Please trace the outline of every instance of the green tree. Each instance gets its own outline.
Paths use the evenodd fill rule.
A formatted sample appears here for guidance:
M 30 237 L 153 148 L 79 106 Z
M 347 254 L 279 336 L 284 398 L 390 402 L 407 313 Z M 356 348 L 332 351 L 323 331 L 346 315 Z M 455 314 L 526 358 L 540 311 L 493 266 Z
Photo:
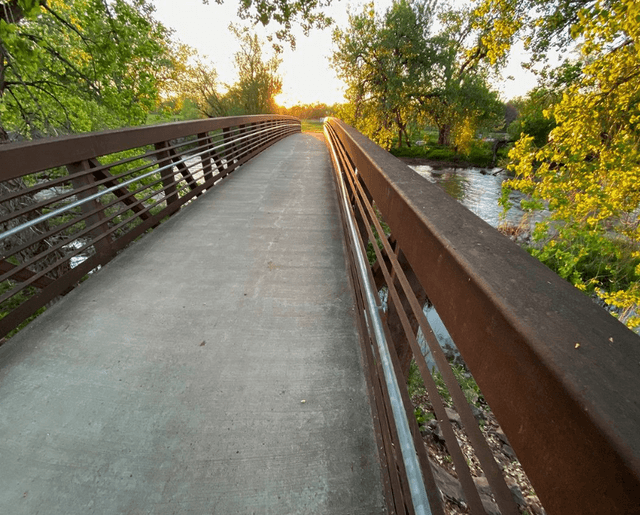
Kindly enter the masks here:
M 185 99 L 190 98 L 196 105 L 200 116 L 209 118 L 225 116 L 229 114 L 228 102 L 221 90 L 224 86 L 218 82 L 216 69 L 199 61 L 193 66 L 189 67 L 184 75 L 179 90 L 179 95 Z
M 102 0 L 47 1 L 12 0 L 0 3 L 0 110 L 1 125 L 0 136 L 7 139 L 9 133 L 28 138 L 65 133 L 81 132 L 144 123 L 148 112 L 157 104 L 162 86 L 174 79 L 180 65 L 174 56 L 181 50 L 170 42 L 170 32 L 152 18 L 153 7 L 144 0 L 106 2 Z
M 314 28 L 323 29 L 329 26 L 333 20 L 322 12 L 324 8 L 330 6 L 332 0 L 298 0 L 294 1 L 280 0 L 240 0 L 237 13 L 240 19 L 247 20 L 255 24 L 266 26 L 275 21 L 279 28 L 275 32 L 275 42 L 271 36 L 269 41 L 273 41 L 275 49 L 279 52 L 282 48 L 278 41 L 286 42 L 295 48 L 295 38 L 291 32 L 293 25 L 299 25 L 306 36 Z M 217 4 L 222 4 L 225 0 L 215 0 Z M 203 0 L 203 4 L 209 4 L 209 0 Z
M 232 25 L 231 28 L 240 42 L 240 49 L 235 56 L 237 78 L 233 85 L 219 83 L 216 69 L 199 61 L 194 65 L 187 67 L 183 75 L 183 79 L 178 89 L 180 98 L 188 98 L 195 102 L 201 115 L 205 117 L 217 117 L 235 115 L 277 113 L 278 108 L 275 103 L 275 96 L 281 92 L 282 81 L 278 74 L 279 60 L 276 56 L 266 59 L 263 53 L 263 45 L 259 38 L 247 28 L 240 29 Z
M 510 141 L 517 141 L 523 134 L 533 137 L 534 144 L 538 147 L 543 146 L 548 140 L 548 136 L 550 132 L 555 126 L 555 121 L 550 115 L 548 109 L 554 100 L 553 94 L 544 88 L 538 87 L 531 91 L 523 98 L 517 98 L 512 101 L 518 110 L 518 117 L 508 126 L 507 130 Z
M 420 121 L 421 112 L 414 98 L 419 90 L 429 84 L 434 61 L 433 52 L 428 37 L 433 19 L 433 8 L 427 4 L 401 0 L 396 2 L 381 16 L 376 13 L 373 4 L 366 5 L 360 13 L 349 15 L 348 27 L 343 30 L 338 28 L 334 31 L 333 38 L 337 48 L 331 58 L 332 64 L 338 75 L 347 85 L 346 96 L 351 106 L 340 114 L 347 120 L 379 144 L 388 148 L 396 136 L 400 147 L 407 138 L 408 125 Z
M 240 29 L 232 26 L 233 31 L 240 42 L 240 49 L 235 56 L 236 69 L 238 74 L 237 82 L 230 88 L 226 95 L 228 106 L 229 114 L 258 114 L 275 113 L 277 109 L 275 98 L 282 90 L 282 80 L 278 73 L 278 69 L 281 61 L 276 55 L 266 60 L 263 54 L 263 46 L 257 35 L 246 28 Z
M 568 32 L 572 42 L 579 42 L 580 59 L 584 64 L 576 78 L 563 91 L 558 101 L 550 105 L 545 114 L 557 123 L 544 146 L 538 148 L 532 135 L 523 135 L 510 154 L 516 178 L 505 185 L 529 193 L 537 205 L 547 204 L 552 213 L 553 224 L 546 223 L 538 227 L 537 235 L 544 245 L 536 253 L 581 289 L 595 292 L 607 302 L 621 309 L 628 325 L 639 325 L 640 318 L 634 313 L 640 303 L 640 222 L 637 215 L 640 204 L 640 4 L 633 0 L 591 1 L 569 18 L 572 23 Z M 606 264 L 609 258 L 592 249 L 610 249 L 613 241 L 620 259 L 614 260 L 616 266 Z M 599 255 L 599 261 L 604 264 L 595 272 L 590 272 L 583 257 Z M 548 39 L 535 44 L 548 44 Z
M 316 103 L 314 104 L 297 104 L 289 108 L 279 107 L 278 110 L 278 114 L 283 114 L 293 116 L 305 120 L 323 118 L 332 114 L 333 110 L 332 106 L 328 106 L 323 103 Z
M 512 43 L 522 23 L 520 12 L 511 8 L 516 4 L 503 0 L 487 0 L 474 7 L 466 7 L 459 9 L 445 9 L 440 14 L 440 21 L 443 27 L 442 32 L 431 39 L 438 50 L 437 71 L 432 84 L 433 91 L 420 99 L 428 108 L 431 123 L 439 129 L 439 144 L 446 145 L 453 143 L 460 150 L 465 151 L 477 130 L 491 128 L 501 120 L 505 109 L 498 97 L 497 93 L 488 87 L 488 80 L 491 74 L 505 64 Z
M 525 134 L 533 137 L 536 147 L 541 147 L 547 143 L 549 134 L 556 125 L 555 119 L 550 109 L 552 105 L 560 101 L 565 90 L 579 79 L 582 68 L 582 63 L 566 61 L 555 69 L 541 73 L 539 85 L 528 93 L 525 97 L 513 101 L 518 107 L 518 116 L 508 128 L 508 132 L 511 140 L 515 141 Z
M 477 129 L 498 119 L 502 112 L 502 106 L 497 97 L 487 86 L 488 73 L 491 66 L 499 66 L 504 60 L 507 50 L 489 47 L 487 43 L 513 37 L 514 31 L 505 36 L 492 38 L 486 20 L 479 15 L 471 16 L 471 12 L 447 10 L 441 13 L 440 20 L 444 29 L 438 34 L 433 34 L 434 21 L 437 14 L 434 4 L 407 0 L 398 0 L 381 16 L 377 15 L 372 5 L 368 5 L 360 14 L 350 15 L 348 28 L 334 31 L 334 38 L 337 48 L 332 57 L 332 64 L 347 85 L 346 95 L 352 107 L 343 112 L 347 120 L 381 145 L 389 147 L 395 136 L 399 146 L 408 141 L 408 130 L 411 125 L 429 123 L 439 128 L 439 144 L 449 145 L 453 141 L 461 150 L 467 145 Z

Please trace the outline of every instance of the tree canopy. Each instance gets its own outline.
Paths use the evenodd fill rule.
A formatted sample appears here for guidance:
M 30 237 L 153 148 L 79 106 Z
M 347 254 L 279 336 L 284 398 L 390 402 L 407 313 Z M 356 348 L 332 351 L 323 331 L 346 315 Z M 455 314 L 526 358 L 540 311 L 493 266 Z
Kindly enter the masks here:
M 155 107 L 161 90 L 172 82 L 183 68 L 182 59 L 176 57 L 186 49 L 172 42 L 170 31 L 152 17 L 153 7 L 145 0 L 124 1 L 82 0 L 64 1 L 12 0 L 0 2 L 0 138 L 7 139 L 10 135 L 30 138 L 45 135 L 90 131 L 119 126 L 140 124 L 145 122 L 148 111 Z
M 277 55 L 267 59 L 263 52 L 263 45 L 258 36 L 246 28 L 241 29 L 234 26 L 230 27 L 240 42 L 240 48 L 235 56 L 237 77 L 236 82 L 230 85 L 219 83 L 215 69 L 210 65 L 199 62 L 187 69 L 179 89 L 183 97 L 193 99 L 204 117 L 214 117 L 235 115 L 276 113 L 275 97 L 281 92 L 282 81 L 278 73 L 280 61 Z
M 332 22 L 331 18 L 324 14 L 323 9 L 331 5 L 331 0 L 298 0 L 294 1 L 280 0 L 239 0 L 237 14 L 240 19 L 249 21 L 254 24 L 268 25 L 274 21 L 279 27 L 275 32 L 275 41 L 270 37 L 276 49 L 281 51 L 281 46 L 278 41 L 286 42 L 295 48 L 295 38 L 292 33 L 292 27 L 296 25 L 301 27 L 305 35 L 309 34 L 310 30 L 314 28 L 323 29 L 329 26 Z M 214 0 L 219 4 L 223 4 L 225 0 Z M 210 4 L 209 0 L 203 0 L 204 4 Z
M 277 55 L 265 60 L 262 48 L 263 46 L 258 36 L 247 29 L 233 28 L 234 32 L 241 44 L 240 49 L 235 56 L 236 69 L 238 76 L 236 83 L 230 88 L 227 94 L 232 114 L 263 114 L 276 112 L 275 96 L 282 92 L 282 80 L 278 74 L 278 69 L 281 62 Z
M 634 0 L 587 1 L 569 2 L 577 9 L 571 12 L 564 3 L 559 3 L 534 24 L 530 42 L 541 53 L 551 45 L 574 44 L 578 49 L 578 58 L 564 68 L 571 71 L 570 77 L 557 93 L 557 98 L 544 110 L 544 117 L 556 124 L 544 142 L 524 130 L 510 155 L 516 178 L 505 185 L 529 193 L 535 206 L 547 205 L 551 212 L 551 222 L 538 225 L 537 236 L 545 244 L 534 252 L 582 289 L 595 292 L 607 302 L 623 310 L 622 315 L 630 325 L 638 325 L 640 318 L 634 312 L 640 303 L 640 222 L 637 215 L 640 204 L 640 4 Z M 610 263 L 594 258 L 594 251 L 620 255 Z M 598 269 L 588 266 L 594 260 L 602 264 Z M 620 270 L 623 253 L 625 266 Z
M 439 128 L 441 145 L 453 142 L 462 148 L 481 124 L 493 122 L 501 110 L 497 95 L 487 85 L 488 72 L 493 59 L 495 64 L 504 59 L 505 51 L 488 47 L 487 43 L 495 40 L 480 21 L 480 16 L 470 16 L 470 12 L 450 11 L 439 12 L 433 3 L 407 0 L 397 0 L 380 16 L 370 3 L 360 13 L 350 14 L 347 28 L 334 30 L 334 41 L 337 48 L 332 57 L 332 63 L 338 74 L 347 84 L 346 96 L 350 104 L 345 114 L 348 120 L 370 137 L 388 148 L 395 136 L 400 146 L 408 140 L 408 129 L 411 124 L 432 124 Z M 439 14 L 439 24 L 445 28 L 436 34 L 434 28 Z

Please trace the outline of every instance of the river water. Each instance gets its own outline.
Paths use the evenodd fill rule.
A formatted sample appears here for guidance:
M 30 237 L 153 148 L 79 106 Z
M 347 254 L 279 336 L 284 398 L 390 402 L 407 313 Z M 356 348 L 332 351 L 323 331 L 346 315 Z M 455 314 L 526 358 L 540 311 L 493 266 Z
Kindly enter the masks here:
M 503 207 L 498 204 L 501 194 L 502 184 L 508 177 L 505 171 L 500 168 L 489 169 L 475 168 L 451 168 L 435 169 L 427 165 L 416 165 L 410 167 L 430 182 L 440 185 L 443 190 L 481 218 L 494 227 L 498 227 L 503 221 L 508 224 L 517 226 L 522 223 L 524 213 L 520 208 L 520 201 L 525 198 L 521 192 L 511 192 L 510 197 L 511 209 L 503 216 Z M 529 218 L 526 224 L 526 228 L 533 228 L 534 223 L 543 219 L 549 214 L 545 211 L 541 211 Z

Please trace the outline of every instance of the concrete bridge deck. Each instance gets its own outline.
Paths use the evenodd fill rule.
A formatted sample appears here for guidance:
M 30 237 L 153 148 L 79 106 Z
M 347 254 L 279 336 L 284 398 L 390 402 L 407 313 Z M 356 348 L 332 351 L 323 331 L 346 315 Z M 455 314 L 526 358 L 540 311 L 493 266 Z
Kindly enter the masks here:
M 379 467 L 353 311 L 354 304 L 346 270 L 343 242 L 329 156 L 323 143 L 310 135 L 296 134 L 276 144 L 150 234 L 132 246 L 0 348 L 0 514 L 140 514 L 144 513 L 211 514 L 370 514 L 384 511 Z

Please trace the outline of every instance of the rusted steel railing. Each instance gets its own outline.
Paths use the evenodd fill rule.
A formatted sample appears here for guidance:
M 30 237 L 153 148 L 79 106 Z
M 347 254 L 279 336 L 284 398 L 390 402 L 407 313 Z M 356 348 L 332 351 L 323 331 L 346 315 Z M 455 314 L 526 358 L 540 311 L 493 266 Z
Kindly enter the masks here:
M 291 117 L 262 115 L 212 119 L 112 131 L 0 146 L 0 313 L 6 315 L 0 321 L 0 338 L 6 335 L 57 297 L 65 293 L 93 270 L 109 261 L 124 247 L 177 211 L 188 202 L 205 192 L 244 163 L 275 142 L 292 133 L 300 131 L 300 121 Z
M 366 275 L 384 299 L 375 308 L 381 316 L 399 384 L 404 384 L 411 360 L 417 364 L 470 513 L 491 512 L 471 473 L 462 448 L 417 338 L 421 331 L 460 419 L 460 423 L 491 490 L 490 497 L 502 514 L 520 513 L 525 507 L 519 507 L 447 359 L 424 315 L 424 305 L 432 302 L 516 453 L 547 513 L 640 513 L 640 339 L 585 296 L 443 192 L 343 122 L 329 118 L 324 128 L 339 182 L 344 182 L 349 201 L 342 215 L 353 217 L 360 236 L 355 242 L 347 235 L 352 254 L 352 277 L 361 311 L 360 323 L 367 366 L 391 513 L 414 513 L 399 444 L 372 324 L 375 314 L 366 305 L 365 281 L 355 271 L 355 248 L 376 255 Z M 432 513 L 444 513 L 444 501 L 405 387 L 402 395 Z

